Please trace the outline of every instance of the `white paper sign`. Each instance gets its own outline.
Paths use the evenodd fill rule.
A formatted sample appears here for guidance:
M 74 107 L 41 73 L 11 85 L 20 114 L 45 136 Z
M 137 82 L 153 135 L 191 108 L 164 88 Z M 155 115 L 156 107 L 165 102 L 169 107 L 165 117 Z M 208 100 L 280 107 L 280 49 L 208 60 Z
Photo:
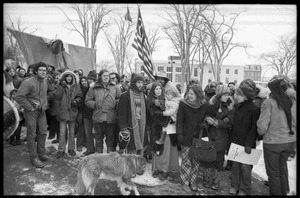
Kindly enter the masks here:
M 251 153 L 249 154 L 245 153 L 244 148 L 244 147 L 234 143 L 231 143 L 227 158 L 229 160 L 238 162 L 250 165 L 257 165 L 261 155 L 262 151 L 263 150 L 257 149 L 255 149 L 251 148 Z
M 163 127 L 163 131 L 167 131 L 167 134 L 176 134 L 176 124 L 175 123 L 173 124 L 168 124 L 164 129 Z

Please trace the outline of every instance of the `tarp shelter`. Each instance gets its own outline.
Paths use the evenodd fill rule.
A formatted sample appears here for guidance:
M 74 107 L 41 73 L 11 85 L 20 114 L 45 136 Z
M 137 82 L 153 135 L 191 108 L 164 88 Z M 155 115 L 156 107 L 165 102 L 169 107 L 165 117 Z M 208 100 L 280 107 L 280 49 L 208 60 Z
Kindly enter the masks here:
M 63 68 L 67 68 L 73 71 L 77 69 L 83 69 L 84 75 L 88 74 L 90 70 L 95 70 L 96 66 L 96 51 L 95 49 L 78 46 L 66 43 L 60 40 L 53 40 L 37 36 L 7 28 L 7 32 L 8 31 L 15 37 L 18 42 L 23 53 L 26 61 L 28 65 L 39 62 L 43 62 L 54 65 L 56 69 Z M 60 44 L 59 50 L 53 50 L 53 45 L 58 44 L 56 43 Z M 61 42 L 55 42 L 59 41 Z

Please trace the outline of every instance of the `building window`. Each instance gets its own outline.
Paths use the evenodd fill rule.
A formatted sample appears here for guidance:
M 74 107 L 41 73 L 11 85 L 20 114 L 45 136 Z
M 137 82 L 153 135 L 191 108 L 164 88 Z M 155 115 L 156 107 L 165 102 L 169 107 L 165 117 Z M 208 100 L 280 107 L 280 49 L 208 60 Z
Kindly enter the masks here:
M 234 80 L 234 83 L 237 84 L 237 80 Z
M 172 67 L 167 67 L 167 72 L 172 72 Z
M 234 72 L 234 74 L 238 74 L 238 69 L 235 69 Z
M 181 72 L 181 67 L 176 67 L 176 72 Z
M 197 77 L 198 71 L 197 73 L 197 68 L 195 68 L 194 71 L 194 77 Z
M 175 74 L 175 82 L 181 82 L 181 74 Z
M 226 84 L 230 83 L 229 82 L 229 78 L 226 78 L 225 81 Z
M 229 69 L 226 69 L 226 74 L 229 74 Z
M 158 66 L 158 71 L 164 71 L 164 67 L 162 66 Z
M 172 81 L 172 74 L 171 73 L 167 73 L 167 78 L 171 79 L 169 80 Z
M 213 80 L 210 79 L 208 79 L 208 83 L 209 83 Z
M 212 70 L 210 69 L 209 68 L 208 73 L 212 73 Z

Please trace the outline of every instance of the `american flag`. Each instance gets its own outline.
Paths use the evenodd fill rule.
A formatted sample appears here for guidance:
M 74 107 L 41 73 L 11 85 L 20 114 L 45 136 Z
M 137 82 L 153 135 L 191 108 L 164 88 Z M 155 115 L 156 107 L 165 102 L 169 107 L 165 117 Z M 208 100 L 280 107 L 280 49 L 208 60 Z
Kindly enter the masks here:
M 143 61 L 144 65 L 143 69 L 146 74 L 153 80 L 155 80 L 153 73 L 154 72 L 154 68 L 150 57 L 151 57 L 149 49 L 149 43 L 146 34 L 143 22 L 140 11 L 140 8 L 138 8 L 137 30 L 136 35 L 136 36 L 132 45 L 138 52 L 138 54 L 139 58 Z

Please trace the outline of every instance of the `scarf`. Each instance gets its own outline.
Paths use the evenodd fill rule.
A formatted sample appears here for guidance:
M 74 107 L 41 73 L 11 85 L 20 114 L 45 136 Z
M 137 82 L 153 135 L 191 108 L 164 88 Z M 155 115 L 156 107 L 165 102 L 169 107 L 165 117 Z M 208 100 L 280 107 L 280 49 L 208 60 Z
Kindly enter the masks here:
M 145 130 L 146 122 L 146 112 L 145 101 L 144 97 L 143 92 L 136 93 L 131 89 L 129 89 L 130 100 L 132 116 L 132 126 L 133 134 L 135 142 L 134 143 L 137 151 L 143 149 L 144 141 Z M 134 96 L 135 94 L 139 94 L 140 96 L 140 103 L 141 101 L 140 108 L 140 119 L 139 121 L 137 120 L 136 107 Z
M 200 106 L 204 103 L 203 99 L 202 101 L 194 100 L 196 101 L 189 101 L 187 97 L 185 97 L 182 101 L 187 105 L 191 107 L 192 108 L 196 109 L 200 107 L 202 107 Z

